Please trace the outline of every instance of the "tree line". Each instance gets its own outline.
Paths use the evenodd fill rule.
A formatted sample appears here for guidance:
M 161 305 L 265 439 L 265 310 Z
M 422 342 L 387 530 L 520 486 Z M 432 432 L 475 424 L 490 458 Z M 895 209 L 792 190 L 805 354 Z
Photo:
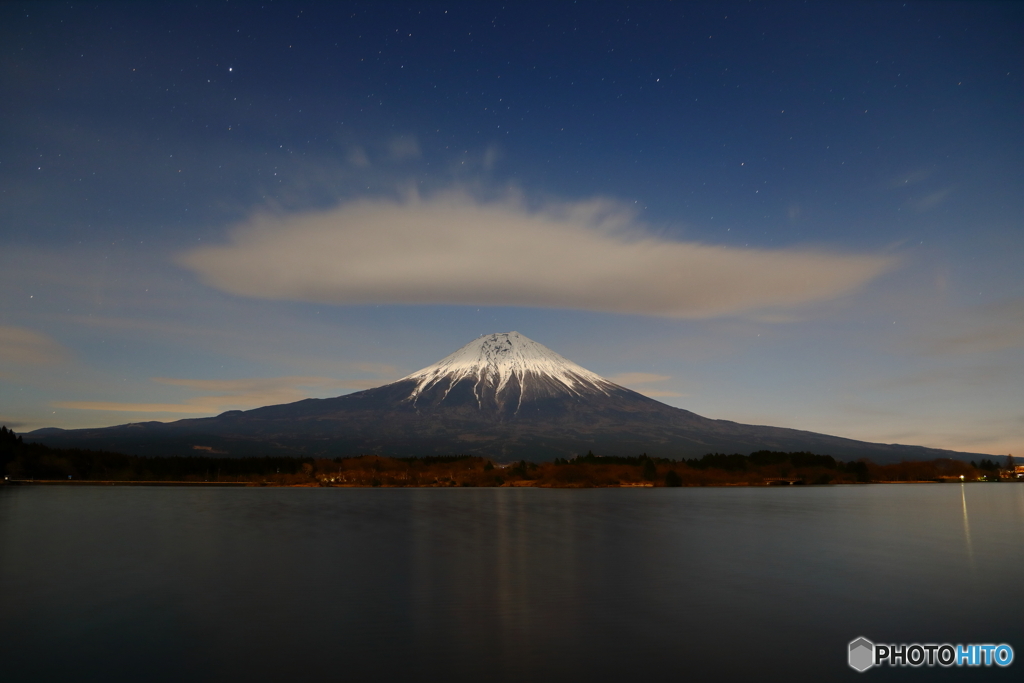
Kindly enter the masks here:
M 607 486 L 762 485 L 768 483 L 828 484 L 879 481 L 998 481 L 999 464 L 985 458 L 979 464 L 942 460 L 876 465 L 866 460 L 843 462 L 827 455 L 804 452 L 758 451 L 748 455 L 709 453 L 700 458 L 674 459 L 647 456 L 599 456 L 590 451 L 583 455 L 538 464 L 524 460 L 503 465 L 483 457 L 461 454 L 395 458 L 372 455 L 331 459 L 307 457 L 255 457 L 233 458 L 198 455 L 157 457 L 137 456 L 101 450 L 59 449 L 25 441 L 6 426 L 0 428 L 0 473 L 11 479 L 113 481 L 198 481 L 290 485 L 421 486 L 482 486 L 527 485 L 568 487 Z
M 868 464 L 862 461 L 844 462 L 838 461 L 830 455 L 821 455 L 808 452 L 783 452 L 762 450 L 746 455 L 736 453 L 732 454 L 712 453 L 696 458 L 675 460 L 667 458 L 652 458 L 645 453 L 635 457 L 599 456 L 590 451 L 586 454 L 570 459 L 555 459 L 555 465 L 603 464 L 608 465 L 624 465 L 642 467 L 648 481 L 659 465 L 667 466 L 677 465 L 696 470 L 714 469 L 729 472 L 744 472 L 772 466 L 794 469 L 819 468 L 854 475 L 857 481 L 868 481 Z M 672 479 L 679 478 L 677 473 Z

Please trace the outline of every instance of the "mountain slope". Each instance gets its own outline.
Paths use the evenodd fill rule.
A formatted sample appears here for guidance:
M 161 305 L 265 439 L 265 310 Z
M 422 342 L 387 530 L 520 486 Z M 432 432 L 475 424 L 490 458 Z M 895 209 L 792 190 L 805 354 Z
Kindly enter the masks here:
M 874 444 L 804 431 L 709 419 L 657 401 L 610 382 L 516 332 L 482 336 L 434 364 L 387 385 L 330 399 L 308 399 L 298 402 L 169 423 L 150 422 L 87 430 L 36 430 L 25 438 L 60 447 L 100 448 L 144 455 L 192 454 L 345 456 L 372 453 L 402 456 L 468 453 L 504 460 L 545 460 L 593 451 L 603 455 L 635 455 L 643 452 L 659 457 L 699 457 L 710 452 L 747 453 L 758 450 L 813 451 L 846 460 L 866 457 L 881 462 L 942 457 L 979 458 L 984 454 L 959 453 L 913 446 Z

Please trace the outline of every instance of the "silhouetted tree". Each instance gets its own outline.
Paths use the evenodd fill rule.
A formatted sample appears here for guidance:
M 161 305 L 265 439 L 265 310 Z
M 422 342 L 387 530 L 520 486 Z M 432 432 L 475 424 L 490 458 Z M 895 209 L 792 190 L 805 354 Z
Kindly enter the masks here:
M 642 478 L 648 481 L 654 481 L 657 477 L 657 472 L 655 464 L 650 458 L 644 458 L 643 461 Z
M 870 479 L 867 464 L 864 462 L 851 462 L 846 464 L 845 469 L 847 472 L 855 475 L 858 482 L 868 482 Z

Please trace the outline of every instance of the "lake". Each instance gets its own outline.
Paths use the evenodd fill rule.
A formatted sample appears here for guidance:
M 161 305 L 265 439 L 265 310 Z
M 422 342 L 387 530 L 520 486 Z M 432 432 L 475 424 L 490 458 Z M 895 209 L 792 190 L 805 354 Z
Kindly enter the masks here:
M 1019 680 L 1020 660 L 1005 668 L 874 668 L 860 675 L 846 664 L 846 644 L 861 635 L 875 642 L 1009 643 L 1024 658 L 1024 485 L 981 483 L 815 487 L 630 489 L 341 489 L 10 486 L 0 488 L 0 673 L 2 681 L 183 681 L 424 680 L 573 681 L 792 680 Z

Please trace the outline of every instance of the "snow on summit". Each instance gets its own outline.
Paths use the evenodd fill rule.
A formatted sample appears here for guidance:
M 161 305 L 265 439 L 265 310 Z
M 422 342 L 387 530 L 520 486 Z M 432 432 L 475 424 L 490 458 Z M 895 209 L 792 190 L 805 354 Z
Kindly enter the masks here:
M 560 385 L 562 391 L 577 395 L 596 391 L 606 395 L 616 385 L 572 362 L 546 347 L 516 332 L 489 334 L 474 340 L 436 363 L 411 374 L 399 381 L 415 380 L 416 384 L 409 398 L 414 400 L 423 392 L 441 384 L 450 388 L 462 380 L 468 379 L 474 382 L 474 392 L 480 397 L 482 388 L 489 387 L 496 397 L 515 384 L 520 398 L 531 389 L 531 384 Z

